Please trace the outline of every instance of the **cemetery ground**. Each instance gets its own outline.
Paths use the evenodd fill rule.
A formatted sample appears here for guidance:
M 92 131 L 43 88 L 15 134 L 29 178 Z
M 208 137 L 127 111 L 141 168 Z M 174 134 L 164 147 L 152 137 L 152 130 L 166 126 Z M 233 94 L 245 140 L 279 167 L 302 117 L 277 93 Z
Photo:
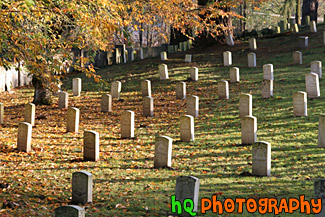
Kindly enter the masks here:
M 199 199 L 217 194 L 220 201 L 226 198 L 298 198 L 303 194 L 308 200 L 314 197 L 314 181 L 324 176 L 325 158 L 324 148 L 317 148 L 319 114 L 324 113 L 325 83 L 324 79 L 320 79 L 321 98 L 308 101 L 308 117 L 293 117 L 292 96 L 294 92 L 305 91 L 305 74 L 310 72 L 310 62 L 318 60 L 325 63 L 325 52 L 322 37 L 325 25 L 318 25 L 318 33 L 310 33 L 308 27 L 298 34 L 309 36 L 309 49 L 300 49 L 296 34 L 284 34 L 257 40 L 257 68 L 247 68 L 247 55 L 250 51 L 247 41 L 236 42 L 235 46 L 217 45 L 207 48 L 197 48 L 177 54 L 169 54 L 167 61 L 161 61 L 158 57 L 110 67 L 98 71 L 107 82 L 122 81 L 121 100 L 113 99 L 112 113 L 104 113 L 100 111 L 101 94 L 110 92 L 110 87 L 103 87 L 81 74 L 75 74 L 64 80 L 63 89 L 69 91 L 69 107 L 80 108 L 80 126 L 79 133 L 66 133 L 66 109 L 59 109 L 57 104 L 58 98 L 54 97 L 52 106 L 36 106 L 36 121 L 32 134 L 32 151 L 28 153 L 16 151 L 18 123 L 23 121 L 24 104 L 32 102 L 33 88 L 16 88 L 12 94 L 1 93 L 0 99 L 5 105 L 5 123 L 0 128 L 0 216 L 52 216 L 55 208 L 71 203 L 71 183 L 72 173 L 78 171 L 87 171 L 93 174 L 94 181 L 93 192 L 93 204 L 85 204 L 86 216 L 165 216 L 170 210 L 170 197 L 175 194 L 176 177 L 192 175 L 200 179 Z M 253 116 L 257 117 L 258 129 L 257 133 L 258 141 L 265 141 L 271 143 L 272 149 L 271 177 L 258 177 L 250 176 L 252 165 L 252 146 L 241 146 L 241 128 L 239 114 L 239 93 L 249 93 L 253 95 Z M 186 81 L 188 95 L 196 95 L 200 97 L 199 117 L 195 119 L 195 141 L 188 143 L 180 141 L 179 117 L 185 114 L 186 100 L 176 99 L 175 87 L 178 81 Z M 168 136 L 173 139 L 172 156 L 172 169 L 153 169 L 155 137 L 159 135 Z M 221 80 L 229 80 L 229 67 L 223 67 L 222 52 L 230 50 L 233 56 L 233 66 L 240 67 L 240 83 L 231 83 L 229 87 L 230 95 L 229 100 L 219 100 L 217 94 L 217 82 Z M 93 130 L 100 133 L 100 160 L 96 162 L 83 161 L 83 130 Z M 152 95 L 154 99 L 154 117 L 144 117 L 142 111 L 142 101 L 140 82 L 148 78 L 152 83 Z M 263 79 L 262 64 L 274 64 L 274 98 L 265 99 L 261 98 L 261 87 Z M 135 111 L 135 139 L 120 139 L 120 115 L 125 110 Z M 72 97 L 72 80 L 75 76 L 82 78 L 82 92 L 80 97 Z M 159 81 L 158 65 L 162 63 L 167 63 L 169 72 L 169 80 Z M 292 53 L 297 50 L 303 51 L 303 65 L 293 65 Z M 196 82 L 189 80 L 189 69 L 194 66 L 199 68 L 199 80 Z M 244 214 L 224 214 L 220 216 L 261 216 L 257 212 L 249 215 L 244 207 Z M 192 63 L 184 63 L 185 53 L 193 54 Z M 278 216 L 306 216 L 297 211 L 292 215 L 282 213 Z M 219 216 L 209 211 L 203 216 Z

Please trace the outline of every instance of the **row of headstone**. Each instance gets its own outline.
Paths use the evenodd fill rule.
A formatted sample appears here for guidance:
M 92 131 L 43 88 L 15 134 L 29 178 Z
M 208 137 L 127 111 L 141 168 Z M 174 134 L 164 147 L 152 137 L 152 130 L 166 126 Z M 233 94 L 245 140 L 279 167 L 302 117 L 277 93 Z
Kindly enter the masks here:
M 223 65 L 226 66 L 231 66 L 232 64 L 232 53 L 230 51 L 227 51 L 223 52 Z M 248 67 L 256 67 L 256 54 L 252 52 L 250 53 L 249 53 L 247 57 L 248 59 Z
M 3 67 L 0 67 L 0 92 L 6 91 L 10 91 L 13 88 L 20 86 L 30 85 L 32 81 L 32 76 L 28 74 L 30 73 L 28 71 L 25 67 L 21 67 L 20 71 L 19 69 L 18 71 L 14 65 L 7 70 Z

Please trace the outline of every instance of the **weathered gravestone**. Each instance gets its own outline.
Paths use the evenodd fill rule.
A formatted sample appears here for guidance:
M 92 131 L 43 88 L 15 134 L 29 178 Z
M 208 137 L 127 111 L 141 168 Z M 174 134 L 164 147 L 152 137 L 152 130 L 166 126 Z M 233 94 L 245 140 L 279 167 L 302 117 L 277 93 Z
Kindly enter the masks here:
M 266 142 L 260 141 L 262 142 L 257 142 L 253 144 L 252 151 L 253 152 L 252 157 L 252 174 L 258 176 L 270 176 L 271 174 L 271 144 Z
M 246 116 L 252 116 L 252 95 L 250 94 L 240 94 L 239 107 L 239 114 L 240 118 L 242 118 Z
M 178 82 L 176 85 L 176 99 L 185 99 L 186 97 L 186 83 L 184 82 Z
M 191 68 L 190 69 L 190 77 L 192 81 L 198 81 L 198 68 L 197 67 L 193 67 Z
M 160 78 L 160 80 L 164 80 L 169 79 L 168 73 L 168 69 L 166 64 L 162 64 L 158 66 Z
M 101 103 L 101 112 L 112 112 L 112 96 L 109 94 L 102 94 Z
M 294 116 L 307 116 L 307 93 L 302 91 L 298 91 L 293 94 L 293 110 Z
M 224 53 L 223 51 L 223 56 L 224 66 L 228 66 L 232 65 L 232 53 L 229 51 L 225 51 Z
M 248 67 L 256 67 L 256 54 L 252 52 L 248 54 Z
M 299 46 L 302 48 L 308 48 L 308 37 L 306 36 L 301 36 L 297 39 L 299 39 Z
M 263 65 L 263 71 L 264 79 L 267 80 L 274 80 L 273 71 L 273 64 L 267 64 Z
M 198 211 L 199 189 L 200 183 L 199 179 L 193 176 L 179 176 L 176 180 L 175 200 L 180 202 L 182 204 L 186 203 L 190 200 L 194 201 L 193 202 L 193 208 L 192 212 L 196 212 Z M 190 216 L 183 208 L 183 206 L 179 207 L 181 208 L 177 208 L 182 210 L 182 215 L 180 216 Z
M 320 61 L 315 61 L 311 62 L 311 72 L 318 74 L 319 78 L 322 78 L 322 62 Z
M 55 217 L 85 217 L 85 212 L 84 208 L 78 207 L 80 206 L 72 205 L 68 205 L 66 206 L 62 206 L 55 209 Z
M 67 132 L 70 132 L 77 133 L 79 129 L 79 125 L 80 111 L 79 109 L 72 107 L 70 108 L 68 108 L 67 115 Z
M 82 171 L 78 172 L 74 172 L 72 176 L 72 203 L 75 204 L 82 204 L 91 203 L 92 201 L 93 178 L 93 175 L 90 173 L 85 171 Z
M 310 27 L 310 31 L 313 33 L 316 33 L 317 31 L 316 21 L 312 20 L 314 21 L 311 21 Z
M 261 94 L 262 92 L 262 98 L 268 98 L 273 97 L 273 80 L 263 80 L 262 85 L 262 89 Z
M 4 104 L 2 103 L 0 103 L 0 124 L 4 124 Z
M 293 53 L 293 63 L 296 64 L 302 64 L 302 53 L 300 51 L 296 51 L 294 52 Z
M 240 80 L 239 68 L 237 67 L 232 67 L 232 69 L 231 67 L 229 71 L 230 73 L 230 82 L 232 83 L 239 82 Z
M 256 39 L 254 38 L 250 38 L 249 41 L 249 48 L 254 51 L 257 50 L 257 46 Z
M 194 117 L 198 117 L 199 109 L 199 97 L 197 96 L 191 95 L 187 97 L 187 102 L 186 109 L 187 115 L 190 115 Z
M 151 97 L 151 81 L 149 80 L 145 80 L 141 82 L 141 87 L 142 97 L 148 96 Z
M 35 124 L 35 105 L 33 103 L 29 103 L 25 105 L 24 118 L 24 122 L 30 123 L 33 127 Z
M 17 145 L 17 149 L 26 152 L 30 152 L 31 150 L 32 129 L 32 125 L 30 123 L 24 122 L 20 122 L 18 126 L 18 134 Z
M 241 119 L 241 140 L 243 145 L 249 145 L 255 143 L 257 140 L 257 118 L 253 116 L 246 116 Z
M 315 217 L 324 217 L 325 215 L 325 179 L 319 179 L 314 182 L 314 187 L 315 199 L 321 199 L 321 203 L 322 203 L 321 207 L 321 212 L 317 214 L 315 214 Z
M 192 59 L 192 55 L 188 54 L 186 54 L 185 57 L 185 62 L 187 63 L 191 63 Z
M 60 108 L 66 108 L 64 109 L 68 108 L 68 100 L 69 94 L 66 92 L 61 92 L 59 93 L 58 106 Z
M 218 84 L 218 95 L 219 99 L 229 99 L 229 88 L 228 81 L 222 80 L 223 81 L 219 81 Z
M 193 116 L 189 115 L 183 115 L 185 116 L 181 116 L 180 121 L 180 133 L 181 141 L 186 142 L 194 141 L 194 120 Z
M 308 98 L 312 98 L 311 99 L 320 97 L 320 93 L 319 80 L 318 74 L 314 73 L 309 73 L 305 75 L 305 80 L 307 96 Z
M 112 81 L 111 88 L 111 95 L 113 99 L 115 98 L 119 99 L 120 98 L 121 88 L 122 85 L 120 81 L 114 81 L 113 83 Z
M 158 168 L 171 167 L 172 151 L 172 140 L 170 137 L 164 136 L 158 136 L 157 138 L 156 136 L 155 147 L 154 166 L 156 168 Z
M 161 51 L 161 59 L 162 61 L 166 61 L 167 59 L 167 52 L 163 51 L 162 53 Z
M 81 78 L 73 78 L 73 96 L 80 96 L 82 82 Z
M 127 110 L 123 112 L 121 116 L 121 138 L 133 138 L 134 136 L 134 112 L 129 110 Z
M 145 96 L 144 98 L 143 96 L 143 112 L 144 116 L 153 116 L 154 114 L 154 105 L 153 98 L 149 96 Z
M 83 152 L 84 160 L 87 161 L 98 161 L 99 159 L 99 133 L 94 131 L 85 131 L 84 134 L 84 148 Z
M 318 147 L 320 147 L 324 148 L 325 146 L 325 114 L 320 114 L 319 119 L 318 137 Z

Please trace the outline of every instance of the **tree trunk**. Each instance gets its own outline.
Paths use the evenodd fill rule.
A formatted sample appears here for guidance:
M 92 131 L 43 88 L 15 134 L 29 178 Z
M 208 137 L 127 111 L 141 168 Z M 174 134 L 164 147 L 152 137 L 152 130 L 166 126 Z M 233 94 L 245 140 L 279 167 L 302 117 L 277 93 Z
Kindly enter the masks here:
M 139 41 L 140 44 L 141 49 L 143 45 L 143 24 L 141 23 L 139 31 L 139 40 L 140 42 Z
M 49 105 L 52 103 L 51 96 L 52 95 L 50 90 L 44 86 L 44 85 L 40 79 L 39 79 L 35 76 L 33 76 L 32 81 L 32 83 L 35 89 L 34 94 L 34 98 L 33 103 L 36 105 Z
M 309 15 L 310 16 L 310 20 L 315 20 L 317 23 L 317 20 L 318 0 L 303 0 L 302 13 L 302 23 L 304 26 L 305 22 L 305 17 Z
M 299 25 L 301 25 L 301 0 L 296 0 L 296 23 Z

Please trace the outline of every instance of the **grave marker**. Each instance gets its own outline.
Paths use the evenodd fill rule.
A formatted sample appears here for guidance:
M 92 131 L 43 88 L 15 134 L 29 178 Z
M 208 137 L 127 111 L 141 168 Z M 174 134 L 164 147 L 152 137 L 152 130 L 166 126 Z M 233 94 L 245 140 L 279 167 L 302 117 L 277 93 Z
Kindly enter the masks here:
M 154 109 L 153 98 L 149 96 L 145 96 L 147 97 L 143 97 L 143 112 L 144 116 L 153 116 L 154 114 Z
M 224 66 L 228 66 L 232 65 L 232 53 L 230 51 L 226 51 L 223 53 L 224 65 Z
M 77 204 L 81 203 L 82 204 L 91 203 L 92 201 L 93 178 L 93 175 L 90 173 L 85 171 L 82 171 L 78 172 L 74 172 L 72 176 L 72 202 L 73 204 Z
M 78 207 L 80 206 L 72 205 L 65 205 L 67 206 L 62 206 L 55 209 L 55 217 L 85 217 L 85 212 L 84 208 Z
M 102 94 L 101 103 L 101 112 L 112 112 L 112 96 L 109 94 Z
M 176 85 L 176 99 L 185 99 L 186 97 L 186 83 L 184 82 L 178 82 Z
M 293 110 L 294 116 L 307 116 L 307 93 L 302 91 L 298 91 L 293 94 Z
M 121 88 L 122 85 L 120 81 L 115 81 L 111 83 L 111 95 L 114 100 L 114 98 L 118 99 L 120 98 Z
M 151 81 L 149 80 L 145 80 L 141 82 L 141 87 L 142 97 L 149 96 L 151 96 Z
M 185 62 L 187 63 L 191 63 L 192 57 L 192 55 L 188 54 L 186 54 L 185 57 Z
M 243 145 L 249 145 L 255 143 L 257 140 L 257 118 L 253 116 L 246 116 L 241 119 L 241 140 Z
M 29 104 L 25 104 L 24 120 L 24 122 L 30 123 L 33 127 L 35 124 L 35 105 L 32 103 L 27 103 Z
M 194 117 L 198 117 L 199 109 L 199 97 L 197 96 L 191 95 L 187 97 L 187 103 L 186 107 L 187 115 L 190 115 Z
M 164 80 L 169 79 L 168 73 L 168 69 L 166 64 L 161 64 L 161 66 L 160 64 L 158 68 L 159 70 L 160 80 Z
M 198 81 L 198 68 L 197 67 L 193 67 L 191 68 L 190 69 L 190 77 L 192 81 Z
M 312 62 L 311 63 L 311 72 L 318 74 L 319 78 L 323 77 L 322 76 L 322 62 L 320 61 L 314 61 Z
M 78 132 L 79 128 L 80 110 L 76 108 L 72 107 L 69 107 L 67 113 L 67 132 L 79 133 Z
M 310 27 L 310 31 L 313 33 L 316 33 L 317 31 L 316 21 L 312 20 L 314 21 L 311 21 Z
M 237 67 L 233 67 L 229 69 L 230 73 L 230 82 L 232 83 L 239 82 L 240 80 L 239 68 Z
M 320 97 L 320 93 L 319 80 L 318 74 L 314 73 L 309 73 L 305 75 L 306 89 L 308 99 L 309 98 L 316 98 Z
M 261 141 L 262 142 L 257 142 L 253 144 L 253 146 L 252 153 L 253 151 L 252 158 L 252 174 L 258 176 L 270 176 L 271 174 L 271 145 L 270 143 Z
M 82 82 L 81 78 L 73 78 L 73 96 L 80 96 L 81 88 L 81 82 Z
M 256 67 L 256 54 L 252 52 L 248 54 L 248 67 Z
M 161 59 L 162 61 L 166 61 L 167 59 L 167 52 L 163 51 L 162 53 L 161 51 Z
M 263 64 L 263 69 L 264 79 L 267 80 L 274 80 L 273 73 L 273 64 L 265 64 L 264 66 Z
M 68 98 L 69 94 L 66 92 L 61 92 L 59 93 L 58 106 L 60 108 L 66 108 L 64 109 L 68 108 Z
M 123 112 L 121 116 L 121 137 L 124 138 L 133 138 L 134 136 L 134 112 L 129 110 L 127 110 Z
M 164 136 L 158 136 L 157 138 L 156 136 L 155 147 L 154 166 L 154 168 L 158 168 L 171 167 L 172 151 L 172 140 L 170 137 Z
M 273 80 L 263 80 L 262 85 L 262 98 L 268 98 L 273 97 Z
M 300 36 L 299 39 L 299 44 L 301 48 L 308 48 L 308 37 L 306 36 Z
M 180 133 L 181 141 L 186 142 L 194 141 L 194 120 L 193 116 L 189 115 L 183 115 L 185 116 L 181 116 L 180 121 Z
M 94 131 L 85 131 L 84 134 L 84 148 L 83 152 L 84 160 L 87 161 L 98 161 L 99 159 L 99 133 Z
M 254 51 L 257 50 L 257 46 L 256 39 L 254 38 L 250 38 L 249 41 L 249 48 Z
M 218 93 L 219 99 L 229 99 L 229 88 L 228 81 L 222 80 L 223 81 L 219 81 L 218 84 Z
M 18 134 L 17 145 L 17 149 L 26 152 L 30 152 L 31 150 L 32 129 L 32 125 L 30 123 L 24 122 L 20 122 L 18 126 Z
M 252 95 L 250 94 L 240 94 L 239 109 L 239 114 L 240 118 L 242 118 L 246 116 L 252 116 Z
M 314 186 L 315 200 L 317 199 L 321 199 L 322 207 L 321 212 L 317 214 L 315 214 L 315 217 L 324 217 L 325 215 L 325 179 L 319 179 L 314 182 Z
M 293 63 L 296 64 L 302 64 L 302 53 L 300 51 L 296 51 L 294 52 L 293 53 Z

